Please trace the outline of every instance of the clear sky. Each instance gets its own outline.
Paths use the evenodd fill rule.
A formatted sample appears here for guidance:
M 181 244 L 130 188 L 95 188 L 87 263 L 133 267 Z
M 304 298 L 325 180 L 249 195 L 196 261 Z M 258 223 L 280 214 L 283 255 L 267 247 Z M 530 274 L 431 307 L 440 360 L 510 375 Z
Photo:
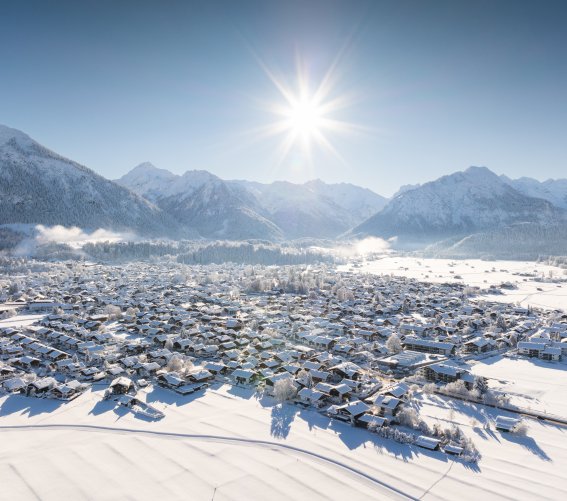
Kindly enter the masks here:
M 226 179 L 305 181 L 317 177 L 329 182 L 348 181 L 390 196 L 402 184 L 422 182 L 478 164 L 513 177 L 567 177 L 567 2 L 559 0 L 393 1 L 274 0 L 244 1 L 27 1 L 3 2 L 0 6 L 0 123 L 23 130 L 44 145 L 114 179 L 145 160 L 177 173 L 192 169 L 206 169 Z M 289 107 L 266 71 L 297 94 L 296 69 L 298 59 L 309 78 L 311 94 L 334 63 L 334 72 L 325 101 L 342 104 L 323 118 L 357 125 L 310 132 L 323 133 L 334 153 L 310 138 L 311 156 L 307 155 L 304 142 L 296 141 L 285 156 L 278 153 L 290 130 L 264 138 L 258 131 L 279 119 L 269 107 Z

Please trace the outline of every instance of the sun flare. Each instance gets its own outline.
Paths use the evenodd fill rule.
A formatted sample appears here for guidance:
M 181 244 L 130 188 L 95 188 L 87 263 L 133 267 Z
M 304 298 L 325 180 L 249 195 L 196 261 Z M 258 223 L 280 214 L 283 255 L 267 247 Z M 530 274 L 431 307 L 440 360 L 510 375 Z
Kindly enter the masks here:
M 312 162 L 312 149 L 316 147 L 342 162 L 346 163 L 333 145 L 330 136 L 350 132 L 359 132 L 362 128 L 335 118 L 336 113 L 352 104 L 353 98 L 343 94 L 337 94 L 337 61 L 334 63 L 316 86 L 311 86 L 305 65 L 298 62 L 296 75 L 291 85 L 284 77 L 278 77 L 260 61 L 262 67 L 282 97 L 279 103 L 272 103 L 267 106 L 268 111 L 277 116 L 277 120 L 257 131 L 261 137 L 281 135 L 282 139 L 277 154 L 279 163 L 283 162 L 292 150 L 299 150 L 300 154 L 308 163 Z

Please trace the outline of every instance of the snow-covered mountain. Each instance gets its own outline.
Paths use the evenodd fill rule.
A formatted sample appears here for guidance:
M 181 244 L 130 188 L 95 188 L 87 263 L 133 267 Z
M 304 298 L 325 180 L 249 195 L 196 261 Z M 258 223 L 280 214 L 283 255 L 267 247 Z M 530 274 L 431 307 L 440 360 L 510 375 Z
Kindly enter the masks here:
M 244 181 L 226 181 L 204 170 L 177 175 L 147 163 L 139 165 L 116 182 L 109 181 L 87 168 L 48 150 L 20 131 L 0 125 L 0 225 L 53 225 L 78 226 L 86 230 L 101 228 L 147 236 L 196 237 L 235 239 L 333 238 L 342 234 L 351 237 L 363 236 L 398 237 L 401 242 L 421 245 L 446 239 L 456 253 L 455 242 L 468 238 L 458 245 L 461 250 L 489 245 L 496 248 L 500 233 L 513 243 L 529 235 L 545 240 L 552 234 L 557 236 L 567 234 L 567 180 L 550 180 L 541 182 L 528 178 L 513 180 L 496 174 L 483 167 L 472 167 L 421 185 L 403 187 L 390 202 L 369 190 L 348 184 L 327 184 L 319 180 L 298 184 L 283 181 L 266 184 Z
M 244 188 L 236 184 L 225 181 L 206 171 L 200 170 L 188 171 L 182 175 L 176 175 L 166 170 L 158 168 L 149 163 L 144 163 L 136 167 L 116 182 L 151 201 L 183 224 L 195 230 L 202 236 L 208 238 L 235 239 L 267 239 L 271 240 L 283 238 L 283 233 L 277 226 L 262 214 L 262 209 L 252 195 Z
M 273 222 L 281 228 L 288 238 L 314 237 L 321 238 L 334 238 L 367 218 L 385 205 L 386 199 L 369 190 L 345 183 L 337 184 L 327 184 L 319 180 L 315 180 L 302 184 L 295 184 L 290 182 L 280 181 L 267 184 L 243 181 L 235 181 L 247 188 L 255 197 Z
M 388 238 L 397 236 L 406 241 L 433 241 L 441 238 L 458 235 L 465 235 L 484 230 L 502 227 L 517 223 L 559 224 L 565 221 L 565 211 L 542 199 L 529 196 L 519 191 L 485 167 L 472 167 L 463 172 L 458 172 L 402 192 L 390 201 L 385 208 L 351 231 L 349 235 L 374 235 Z
M 567 179 L 551 179 L 541 182 L 533 178 L 523 177 L 515 180 L 511 179 L 506 176 L 501 176 L 502 180 L 520 192 L 526 195 L 547 200 L 556 206 L 567 209 Z
M 184 234 L 178 222 L 157 207 L 128 190 L 102 177 L 91 170 L 59 155 L 42 146 L 21 131 L 0 125 L 0 224 L 15 223 L 75 226 L 88 229 L 104 228 L 113 230 L 134 232 L 140 235 L 157 236 L 179 236 Z
M 386 200 L 372 191 L 349 184 L 327 184 L 317 180 L 302 184 L 279 182 L 268 184 L 244 181 L 225 181 L 205 171 L 189 171 L 180 176 L 147 163 L 138 166 L 121 178 L 117 182 L 143 196 L 185 223 L 195 228 L 204 236 L 215 238 L 299 238 L 304 237 L 333 238 L 359 223 L 384 206 Z

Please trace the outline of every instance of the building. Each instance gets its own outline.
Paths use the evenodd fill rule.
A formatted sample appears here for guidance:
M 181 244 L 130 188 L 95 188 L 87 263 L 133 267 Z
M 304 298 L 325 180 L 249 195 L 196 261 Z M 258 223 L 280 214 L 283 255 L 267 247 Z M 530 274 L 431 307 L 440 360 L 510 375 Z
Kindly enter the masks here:
M 455 344 L 448 342 L 442 342 L 429 339 L 424 339 L 412 336 L 407 336 L 402 343 L 404 349 L 421 352 L 439 354 L 449 356 L 455 351 Z

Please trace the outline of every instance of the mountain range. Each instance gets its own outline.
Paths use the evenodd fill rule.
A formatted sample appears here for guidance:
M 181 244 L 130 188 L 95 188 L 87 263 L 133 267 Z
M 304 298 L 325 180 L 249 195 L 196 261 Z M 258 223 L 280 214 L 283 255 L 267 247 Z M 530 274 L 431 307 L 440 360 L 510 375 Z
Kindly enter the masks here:
M 567 180 L 550 180 L 542 182 L 528 178 L 513 179 L 495 174 L 485 167 L 472 167 L 421 185 L 406 185 L 389 200 L 367 189 L 349 184 L 327 184 L 319 180 L 298 184 L 282 181 L 266 184 L 241 180 L 224 180 L 204 170 L 192 170 L 179 175 L 144 162 L 116 181 L 107 180 L 86 167 L 52 152 L 18 130 L 0 125 L 0 224 L 34 224 L 76 226 L 86 229 L 104 228 L 148 237 L 277 240 L 307 238 L 355 238 L 374 236 L 395 240 L 398 247 L 420 247 L 445 241 L 450 249 L 478 248 L 488 241 L 494 249 L 502 233 L 519 242 L 523 235 L 543 236 L 555 235 L 555 247 L 562 246 L 556 235 L 567 235 Z
M 268 184 L 245 181 L 226 181 L 206 171 L 196 170 L 177 175 L 148 163 L 142 163 L 115 182 L 145 198 L 208 238 L 241 239 L 245 238 L 292 239 L 308 237 L 319 238 L 334 238 L 361 222 L 385 206 L 386 199 L 369 190 L 349 184 L 327 184 L 319 180 L 301 184 L 280 181 Z

